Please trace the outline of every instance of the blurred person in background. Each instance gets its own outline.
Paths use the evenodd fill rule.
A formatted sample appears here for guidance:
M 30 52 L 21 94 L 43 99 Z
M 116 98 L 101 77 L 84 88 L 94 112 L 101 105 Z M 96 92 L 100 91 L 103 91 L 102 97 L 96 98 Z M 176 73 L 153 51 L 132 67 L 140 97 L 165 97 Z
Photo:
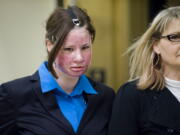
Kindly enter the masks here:
M 1 84 L 0 87 L 0 135 L 77 135 L 106 135 L 108 124 L 110 118 L 114 93 L 112 89 L 98 82 L 96 82 L 89 78 L 84 74 L 87 70 L 91 62 L 92 52 L 92 43 L 95 37 L 95 31 L 90 18 L 85 11 L 75 5 L 66 9 L 61 8 L 57 8 L 49 17 L 46 24 L 46 46 L 48 54 L 48 61 L 43 62 L 36 72 L 32 75 Z
M 115 99 L 109 129 L 109 135 L 166 135 L 170 134 L 175 135 L 180 135 L 180 6 L 172 7 L 162 10 L 154 19 L 150 26 L 144 34 L 129 48 L 129 52 L 131 52 L 130 63 L 130 81 L 121 86 Z

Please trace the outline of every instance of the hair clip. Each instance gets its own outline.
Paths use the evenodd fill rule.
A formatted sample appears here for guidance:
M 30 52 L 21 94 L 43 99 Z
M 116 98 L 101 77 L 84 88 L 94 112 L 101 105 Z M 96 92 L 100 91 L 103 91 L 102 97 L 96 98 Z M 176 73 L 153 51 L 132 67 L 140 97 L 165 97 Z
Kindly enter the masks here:
M 80 26 L 80 21 L 76 15 L 73 11 L 72 8 L 68 8 L 67 11 L 72 20 L 73 24 L 77 26 Z
M 77 19 L 72 19 L 73 24 L 77 25 L 75 26 L 80 26 L 80 22 L 79 19 L 75 18 Z

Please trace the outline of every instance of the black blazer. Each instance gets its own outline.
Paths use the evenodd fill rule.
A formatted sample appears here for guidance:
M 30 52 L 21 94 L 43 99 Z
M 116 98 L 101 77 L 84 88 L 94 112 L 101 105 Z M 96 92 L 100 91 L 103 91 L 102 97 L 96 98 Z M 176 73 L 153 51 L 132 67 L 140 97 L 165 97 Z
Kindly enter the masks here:
M 102 84 L 90 80 L 90 82 L 94 88 L 98 93 L 97 95 L 85 95 L 88 104 L 87 108 L 84 113 L 83 117 L 80 123 L 77 133 L 74 133 L 73 129 L 71 125 L 65 118 L 59 108 L 55 98 L 52 92 L 42 94 L 41 91 L 39 76 L 38 71 L 34 75 L 23 78 L 18 79 L 10 82 L 5 83 L 0 86 L 0 135 L 106 135 L 107 131 L 108 124 L 111 113 L 112 104 L 114 96 L 114 93 L 112 89 Z
M 109 135 L 171 135 L 180 135 L 180 104 L 178 101 L 170 91 L 166 88 L 162 90 L 149 90 L 151 89 L 141 90 L 137 89 L 136 84 L 136 82 L 129 82 L 125 84 L 119 89 L 119 90 L 116 98 L 115 99 L 112 113 L 112 117 L 110 122 L 109 131 Z

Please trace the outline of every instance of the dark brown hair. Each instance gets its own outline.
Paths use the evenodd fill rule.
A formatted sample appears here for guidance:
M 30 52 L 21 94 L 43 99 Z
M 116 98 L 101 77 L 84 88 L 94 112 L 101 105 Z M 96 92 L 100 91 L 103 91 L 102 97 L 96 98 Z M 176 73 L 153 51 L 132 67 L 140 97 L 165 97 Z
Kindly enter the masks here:
M 52 50 L 49 52 L 48 53 L 48 67 L 50 72 L 56 77 L 58 77 L 57 76 L 53 68 L 53 63 L 57 55 L 63 44 L 66 37 L 70 31 L 74 28 L 76 24 L 74 24 L 72 20 L 75 16 L 79 21 L 80 22 L 78 27 L 81 27 L 86 26 L 86 28 L 90 34 L 93 43 L 95 36 L 95 30 L 91 22 L 91 20 L 87 13 L 83 10 L 80 8 L 76 6 L 70 6 L 72 7 L 68 7 L 68 9 L 59 8 L 55 9 L 48 19 L 46 25 L 46 39 L 47 39 L 52 42 L 54 46 Z

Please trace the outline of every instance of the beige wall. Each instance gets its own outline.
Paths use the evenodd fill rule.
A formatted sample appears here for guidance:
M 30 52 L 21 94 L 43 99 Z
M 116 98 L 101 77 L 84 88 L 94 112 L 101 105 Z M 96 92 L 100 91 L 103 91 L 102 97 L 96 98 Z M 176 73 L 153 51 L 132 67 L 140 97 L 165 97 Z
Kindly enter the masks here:
M 114 56 L 113 47 L 114 47 L 113 42 L 113 31 L 112 27 L 113 23 L 113 18 L 112 13 L 113 11 L 112 6 L 112 2 L 109 0 L 79 0 L 77 4 L 81 7 L 85 8 L 88 12 L 92 18 L 94 24 L 96 29 L 96 37 L 95 41 L 93 45 L 93 60 L 92 65 L 90 70 L 93 69 L 101 69 L 105 71 L 105 78 L 106 84 L 107 84 L 113 87 L 115 82 L 114 81 L 114 63 L 113 54 Z
M 44 45 L 44 38 L 45 30 L 44 32 L 45 23 L 46 19 L 50 12 L 54 9 L 55 5 L 55 0 L 0 0 L 0 83 L 30 74 L 32 74 L 38 68 L 40 64 L 46 57 L 46 51 Z

